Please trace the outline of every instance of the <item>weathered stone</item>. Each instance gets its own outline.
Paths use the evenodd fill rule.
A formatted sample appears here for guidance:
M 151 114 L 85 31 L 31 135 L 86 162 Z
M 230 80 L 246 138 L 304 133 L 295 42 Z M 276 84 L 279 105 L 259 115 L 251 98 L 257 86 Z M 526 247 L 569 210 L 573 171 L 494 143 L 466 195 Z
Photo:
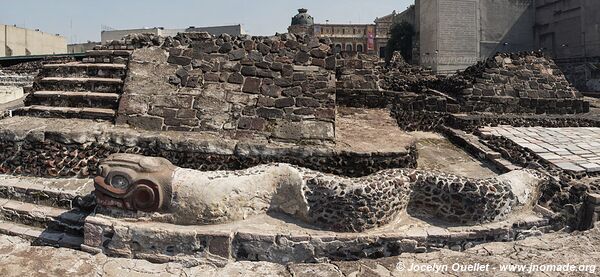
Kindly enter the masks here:
M 246 56 L 246 51 L 243 49 L 235 49 L 237 50 L 230 51 L 229 56 L 230 60 L 235 61 L 240 60 Z
M 287 88 L 282 91 L 282 94 L 285 96 L 292 97 L 296 97 L 302 95 L 302 87 L 297 86 L 295 87 Z
M 161 130 L 163 126 L 164 120 L 163 118 L 150 116 L 135 116 L 133 117 L 128 117 L 127 122 L 127 123 L 140 128 L 148 130 Z
M 227 82 L 235 84 L 243 84 L 244 82 L 244 78 L 242 74 L 235 72 L 237 73 L 234 73 L 230 74 L 227 80 Z
M 310 56 L 309 54 L 305 52 L 299 51 L 294 57 L 294 62 L 302 64 L 306 63 L 310 60 Z
M 204 80 L 210 82 L 218 82 L 220 78 L 220 74 L 211 72 L 208 72 L 204 74 Z
M 256 76 L 257 68 L 253 66 L 243 66 L 241 69 L 241 71 L 242 75 L 247 76 Z
M 170 55 L 167 61 L 168 63 L 175 64 L 183 66 L 186 66 L 191 64 L 192 58 L 183 56 L 176 56 Z
M 315 57 L 316 58 L 325 59 L 323 58 L 327 57 L 327 52 L 325 52 L 319 49 L 312 49 L 310 52 L 311 56 Z
M 300 97 L 296 99 L 296 105 L 300 107 L 319 107 L 320 105 L 320 104 L 317 100 L 310 98 L 302 97 Z
M 258 99 L 257 105 L 259 106 L 266 107 L 274 107 L 275 105 L 275 98 L 271 97 L 260 96 Z
M 247 77 L 249 78 L 245 78 L 245 81 L 242 90 L 243 92 L 256 94 L 260 93 L 261 81 L 261 79 L 257 78 Z
M 219 49 L 219 53 L 223 53 L 224 54 L 228 53 L 233 50 L 233 45 L 229 42 L 224 42 Z
M 264 81 L 263 80 L 263 84 L 261 87 L 261 94 L 272 97 L 277 97 L 281 96 L 282 91 L 281 87 L 280 87 L 276 85 L 266 85 Z
M 284 114 L 284 112 L 283 111 L 279 109 L 269 108 L 263 108 L 261 107 L 256 110 L 257 115 L 260 117 L 268 119 L 272 119 L 283 118 Z
M 285 97 L 287 98 L 282 98 L 275 100 L 275 105 L 277 108 L 281 108 L 294 106 L 295 102 L 294 98 L 292 97 Z
M 277 78 L 273 81 L 275 81 L 275 85 L 282 87 L 288 87 L 293 85 L 292 81 L 286 78 Z
M 332 70 L 334 70 L 336 67 L 336 61 L 335 56 L 330 56 L 325 59 L 325 69 Z
M 267 122 L 266 120 L 262 118 L 247 117 L 243 117 L 239 120 L 238 124 L 238 128 L 242 129 L 251 130 L 263 131 L 265 129 Z

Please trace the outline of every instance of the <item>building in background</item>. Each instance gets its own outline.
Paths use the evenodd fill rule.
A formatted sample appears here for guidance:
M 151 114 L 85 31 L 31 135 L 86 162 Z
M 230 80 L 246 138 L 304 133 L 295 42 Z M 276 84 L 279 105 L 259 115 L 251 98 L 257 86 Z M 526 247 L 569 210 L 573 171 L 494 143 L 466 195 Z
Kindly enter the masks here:
M 314 23 L 314 18 L 307 13 L 308 9 L 298 9 L 299 13 L 292 18 L 292 22 L 288 29 L 289 33 L 305 33 L 321 37 L 327 37 L 331 39 L 336 50 L 339 51 L 353 51 L 375 55 L 381 55 L 381 51 L 385 52 L 385 47 L 389 38 L 389 30 L 391 23 L 390 19 L 393 15 L 384 16 L 380 19 L 375 21 L 375 24 L 322 24 Z M 382 33 L 378 33 L 379 29 Z
M 556 63 L 563 71 L 571 83 L 580 90 L 586 92 L 600 92 L 600 0 L 535 0 L 535 46 L 554 58 Z
M 94 48 L 95 47 L 101 44 L 100 42 L 93 42 L 89 41 L 85 43 L 68 44 L 67 46 L 68 52 L 69 54 L 84 53 L 89 50 L 93 50 Z
M 183 29 L 166 29 L 162 27 L 147 28 L 137 29 L 115 30 L 103 30 L 101 33 L 101 42 L 105 43 L 109 41 L 122 39 L 126 35 L 138 33 L 148 33 L 161 36 L 174 36 L 178 33 L 189 32 L 207 32 L 213 35 L 218 36 L 222 34 L 228 34 L 232 36 L 238 36 L 244 34 L 242 26 L 238 24 L 238 25 L 217 26 L 201 27 L 191 26 L 187 28 Z
M 0 57 L 15 56 L 41 55 L 54 54 L 63 54 L 67 52 L 67 43 L 66 38 L 57 34 L 51 34 L 39 31 L 40 30 L 33 30 L 7 25 L 0 25 Z
M 600 56 L 600 1 L 596 0 L 535 0 L 535 41 L 537 47 L 557 59 L 571 58 L 594 57 Z
M 449 73 L 463 69 L 498 52 L 507 52 L 530 51 L 534 49 L 533 31 L 535 12 L 532 0 L 416 0 L 414 9 L 415 13 L 414 26 L 417 31 L 419 63 L 424 66 L 441 73 Z

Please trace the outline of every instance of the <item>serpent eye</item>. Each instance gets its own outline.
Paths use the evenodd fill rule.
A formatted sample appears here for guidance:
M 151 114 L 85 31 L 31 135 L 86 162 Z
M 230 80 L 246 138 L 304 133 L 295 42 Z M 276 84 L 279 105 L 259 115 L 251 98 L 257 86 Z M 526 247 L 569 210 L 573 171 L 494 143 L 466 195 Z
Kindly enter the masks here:
M 128 178 L 122 175 L 116 175 L 111 178 L 110 185 L 118 189 L 124 190 L 128 188 L 130 184 Z

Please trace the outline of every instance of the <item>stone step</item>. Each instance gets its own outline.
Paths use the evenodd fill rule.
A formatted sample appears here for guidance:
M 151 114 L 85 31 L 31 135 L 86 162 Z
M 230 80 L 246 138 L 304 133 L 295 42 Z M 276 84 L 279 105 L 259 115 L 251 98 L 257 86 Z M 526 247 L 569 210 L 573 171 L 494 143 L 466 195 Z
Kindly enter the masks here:
M 86 63 L 72 62 L 74 63 L 56 64 L 46 64 L 42 67 L 47 68 L 83 68 L 87 69 L 91 68 L 100 69 L 126 69 L 126 65 L 120 64 L 110 64 L 98 63 L 100 64 L 94 63 Z
M 104 63 L 123 64 L 127 64 L 132 51 L 122 50 L 91 50 L 86 52 L 86 56 L 83 60 L 84 63 Z
M 24 116 L 47 117 L 70 118 L 95 119 L 108 120 L 113 120 L 116 114 L 116 111 L 111 109 L 93 108 L 84 108 L 62 107 L 53 107 L 33 105 L 20 108 L 13 111 L 14 115 Z
M 85 78 L 81 77 L 44 77 L 34 86 L 36 90 L 59 91 L 82 91 L 103 92 L 118 93 L 122 90 L 123 80 L 119 78 L 107 78 L 89 77 Z
M 122 64 L 108 63 L 86 63 L 72 62 L 74 63 L 56 64 L 48 64 L 44 65 L 43 69 L 40 73 L 40 77 L 71 77 L 69 78 L 78 77 L 80 78 L 85 77 L 113 78 L 124 79 L 126 74 L 126 65 Z
M 6 175 L 0 175 L 0 198 L 24 202 L 58 208 L 69 209 L 73 208 L 76 197 L 89 195 L 94 189 L 92 179 L 52 178 L 42 178 Z M 54 172 L 52 175 L 58 176 L 60 172 Z
M 504 159 L 500 153 L 493 150 L 481 142 L 477 136 L 468 133 L 464 131 L 447 127 L 443 127 L 442 130 L 445 136 L 454 144 L 464 149 L 469 153 L 480 160 L 489 162 L 502 172 L 504 173 L 521 169 L 521 168 Z
M 86 51 L 86 56 L 90 57 L 99 56 L 114 56 L 129 57 L 132 53 L 132 51 L 128 50 L 90 50 Z
M 26 105 L 39 105 L 59 107 L 94 108 L 103 108 L 116 110 L 118 107 L 120 95 L 115 93 L 93 92 L 83 92 L 61 91 L 37 91 L 27 98 Z
M 31 241 L 33 245 L 63 247 L 75 249 L 81 249 L 81 245 L 85 242 L 83 236 L 78 236 L 36 227 L 19 224 L 14 222 L 4 221 L 0 221 L 0 234 L 15 236 Z
M 46 77 L 41 80 L 41 82 L 46 83 L 75 83 L 79 84 L 84 83 L 91 83 L 114 84 L 119 84 L 119 85 L 123 84 L 123 80 L 116 78 L 104 78 L 92 77 L 88 78 L 66 77 Z
M 53 207 L 38 205 L 30 203 L 0 198 L 0 219 L 25 225 L 41 228 L 50 229 L 54 231 L 63 232 L 76 235 L 83 235 L 83 227 L 87 214 L 76 209 L 70 210 Z

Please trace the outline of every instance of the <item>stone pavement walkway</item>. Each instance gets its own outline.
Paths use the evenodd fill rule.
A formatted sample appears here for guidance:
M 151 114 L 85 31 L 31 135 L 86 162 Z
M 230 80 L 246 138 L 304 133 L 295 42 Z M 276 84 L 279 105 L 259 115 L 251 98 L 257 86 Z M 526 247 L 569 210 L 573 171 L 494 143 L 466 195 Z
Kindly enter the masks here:
M 587 232 L 570 234 L 559 232 L 536 237 L 531 237 L 521 241 L 504 243 L 495 243 L 480 245 L 463 252 L 458 252 L 447 250 L 422 254 L 404 254 L 398 257 L 348 262 L 335 262 L 316 264 L 294 264 L 284 265 L 262 262 L 232 262 L 223 267 L 206 264 L 195 265 L 174 263 L 162 264 L 153 264 L 144 260 L 135 260 L 119 258 L 110 258 L 101 254 L 93 255 L 73 250 L 48 247 L 33 247 L 20 238 L 0 235 L 0 276 L 135 276 L 263 276 L 327 277 L 332 276 L 437 276 L 441 275 L 458 276 L 597 276 L 600 264 L 600 229 L 597 228 Z M 516 266 L 509 270 L 503 266 Z M 418 272 L 409 270 L 418 267 Z
M 497 127 L 486 127 L 480 130 L 484 135 L 501 136 L 507 138 L 522 147 L 529 149 L 545 160 L 559 167 L 564 170 L 578 173 L 583 172 L 593 173 L 600 172 L 600 128 L 575 127 L 569 128 L 520 127 L 502 126 Z

